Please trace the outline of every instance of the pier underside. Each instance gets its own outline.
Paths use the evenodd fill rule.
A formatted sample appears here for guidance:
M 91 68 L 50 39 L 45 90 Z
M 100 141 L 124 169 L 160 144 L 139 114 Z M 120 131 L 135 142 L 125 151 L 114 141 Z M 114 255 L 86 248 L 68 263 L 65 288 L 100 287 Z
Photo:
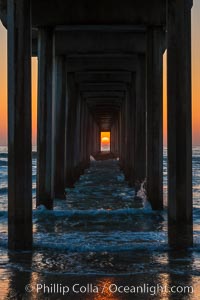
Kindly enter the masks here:
M 8 210 L 9 228 L 9 238 L 8 245 L 10 249 L 32 249 L 32 218 L 31 127 L 31 56 L 38 57 L 38 104 L 37 151 L 37 206 L 43 205 L 48 209 L 53 209 L 55 198 L 65 199 L 65 189 L 72 187 L 90 163 L 91 155 L 99 159 L 101 148 L 100 132 L 110 132 L 110 151 L 113 158 L 119 158 L 119 164 L 130 187 L 137 187 L 146 180 L 147 196 L 153 210 L 163 209 L 163 68 L 163 54 L 167 49 L 168 107 L 168 202 L 169 245 L 174 246 L 191 246 L 193 242 L 192 221 L 192 183 L 191 98 L 191 0 L 158 0 L 92 1 L 88 0 L 62 1 L 0 0 L 0 17 L 8 32 L 8 83 L 9 131 L 8 136 L 9 206 Z

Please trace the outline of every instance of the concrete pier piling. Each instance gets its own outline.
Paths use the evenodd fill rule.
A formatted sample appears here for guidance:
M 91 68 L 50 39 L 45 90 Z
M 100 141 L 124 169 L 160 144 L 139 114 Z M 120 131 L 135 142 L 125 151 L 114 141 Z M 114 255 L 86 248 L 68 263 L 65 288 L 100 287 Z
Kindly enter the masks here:
M 30 1 L 19 0 L 16 4 L 14 0 L 10 0 L 7 7 L 8 45 L 8 248 L 14 250 L 27 250 L 32 248 L 32 177 L 31 132 L 31 8 Z
M 169 232 L 172 232 L 169 236 L 169 242 L 171 245 L 178 244 L 191 246 L 193 242 L 192 225 L 193 222 L 192 217 L 192 140 L 191 117 L 191 12 L 192 0 L 177 1 L 175 2 L 170 0 L 168 3 L 168 33 L 167 37 L 168 51 L 168 58 L 167 62 L 168 74 L 168 159 L 168 186 L 169 190 L 168 203 L 168 210 Z
M 67 123 L 67 107 L 66 109 L 67 103 L 67 95 L 66 97 L 67 90 L 66 61 L 64 57 L 57 56 L 55 64 L 55 83 L 54 108 L 55 114 L 54 118 L 55 122 L 54 135 L 55 150 L 54 169 L 54 194 L 55 198 L 61 199 L 65 199 L 65 167 L 66 163 L 65 156 L 65 150 L 67 145 L 66 141 Z
M 38 117 L 37 128 L 37 206 L 42 205 L 49 209 L 52 209 L 53 205 L 54 190 L 53 185 L 53 153 L 54 149 L 53 140 L 53 71 L 55 71 L 53 68 L 54 53 L 53 46 L 53 30 L 50 28 L 40 28 L 38 31 L 38 112 L 37 119 Z
M 150 27 L 147 32 L 147 57 L 146 61 L 147 65 L 147 133 L 147 189 L 148 197 L 153 209 L 158 210 L 162 210 L 163 206 L 163 87 L 162 89 L 163 81 L 162 77 L 163 71 L 163 45 L 162 47 L 163 35 L 162 28 Z

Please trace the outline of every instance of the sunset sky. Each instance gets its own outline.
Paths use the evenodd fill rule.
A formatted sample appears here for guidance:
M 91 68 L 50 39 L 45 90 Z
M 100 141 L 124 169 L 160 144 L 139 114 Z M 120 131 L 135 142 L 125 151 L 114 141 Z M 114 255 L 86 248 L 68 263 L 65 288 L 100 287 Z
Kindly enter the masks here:
M 110 151 L 110 132 L 101 132 L 101 151 Z
M 110 132 L 101 132 L 101 143 L 106 145 L 110 144 Z
M 192 90 L 193 100 L 192 104 L 193 112 L 193 145 L 200 145 L 200 30 L 199 32 L 200 24 L 200 0 L 194 0 L 194 4 L 192 12 L 192 82 Z M 6 31 L 0 22 L 0 145 L 7 145 L 7 44 Z M 33 126 L 33 144 L 37 143 L 36 142 L 36 113 L 37 109 L 36 105 L 37 93 L 37 61 L 34 57 L 32 60 L 32 75 L 32 88 L 33 92 L 32 103 L 33 118 L 32 116 Z M 166 53 L 164 56 L 164 92 L 163 90 L 164 98 L 164 144 L 166 144 L 166 81 Z

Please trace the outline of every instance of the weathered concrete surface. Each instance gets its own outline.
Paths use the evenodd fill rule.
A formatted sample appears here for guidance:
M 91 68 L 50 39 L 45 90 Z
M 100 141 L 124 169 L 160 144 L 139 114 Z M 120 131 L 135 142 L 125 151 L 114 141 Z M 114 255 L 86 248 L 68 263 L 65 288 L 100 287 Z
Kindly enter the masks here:
M 0 18 L 2 22 L 2 23 L 6 28 L 7 26 L 7 0 L 0 0 Z
M 87 83 L 80 83 L 79 86 L 80 91 L 127 91 L 127 87 L 125 83 L 116 82 L 105 82 L 93 83 L 89 83 L 85 82 Z
M 91 0 L 82 1 L 82 0 L 65 1 L 61 0 L 53 1 L 45 0 L 41 1 L 37 0 L 32 1 L 33 20 L 33 24 L 39 26 L 47 25 L 50 26 L 68 24 L 86 24 L 84 25 L 93 24 L 132 24 L 165 24 L 165 14 L 166 0 L 153 0 L 149 1 L 143 0 L 124 0 L 123 2 L 120 0 L 103 0 L 99 2 L 95 2 Z M 56 10 L 58 14 L 54 14 Z
M 130 72 L 120 71 L 95 71 L 89 71 L 87 72 L 77 72 L 75 78 L 76 81 L 80 83 L 89 83 L 87 82 L 94 83 L 98 83 L 102 82 L 103 84 L 106 82 L 112 82 L 126 83 L 131 81 L 131 74 Z
M 146 59 L 145 55 L 139 54 L 138 57 L 138 67 L 136 75 L 136 94 L 135 117 L 135 161 L 134 170 L 135 174 L 134 176 L 137 181 L 141 182 L 145 180 L 146 176 L 146 120 L 146 89 L 144 88 L 146 85 Z
M 31 29 L 30 6 L 30 1 L 22 0 L 17 1 L 11 0 L 8 7 L 8 15 L 9 19 L 8 26 L 8 248 L 12 250 L 26 250 L 31 249 L 32 245 L 32 164 L 31 121 Z
M 119 27 L 115 26 L 109 26 L 105 27 L 99 26 L 93 27 L 95 26 L 81 26 L 79 27 L 62 27 L 55 30 L 55 39 L 56 55 L 69 54 L 86 54 L 113 53 L 129 53 L 131 54 L 140 52 L 143 53 L 146 51 L 146 27 L 142 28 L 139 32 L 136 27 L 129 27 L 123 26 Z
M 135 178 L 136 174 L 135 170 L 135 166 L 137 158 L 135 155 L 136 135 L 136 72 L 132 73 L 131 82 L 128 86 L 127 99 L 129 101 L 126 113 L 123 118 L 127 119 L 129 120 L 127 124 L 126 123 L 127 139 L 127 148 L 126 152 L 127 160 L 125 156 L 124 166 L 126 171 L 125 172 L 128 181 L 131 186 L 134 186 L 135 182 Z M 122 135 L 124 134 L 122 130 Z
M 192 245 L 192 158 L 192 139 L 191 116 L 191 1 L 187 0 L 174 2 L 170 0 L 168 4 L 168 85 L 168 173 L 169 195 L 168 209 L 169 225 L 172 226 L 182 227 L 183 232 L 189 232 L 184 242 L 188 245 Z M 178 243 L 177 234 L 168 240 L 171 244 Z
M 39 35 L 38 54 L 39 52 L 38 61 L 38 125 L 37 148 L 38 155 L 37 166 L 37 206 L 41 205 L 45 205 L 47 208 L 51 209 L 53 206 L 54 189 L 53 188 L 53 143 L 53 115 L 52 111 L 53 107 L 53 33 L 51 29 L 40 29 Z
M 158 210 L 163 208 L 163 82 L 162 78 L 163 70 L 162 42 L 163 34 L 162 29 L 158 28 L 150 28 L 148 34 L 147 62 L 147 190 L 148 198 L 151 203 L 153 209 Z
M 65 163 L 66 165 L 65 156 L 66 137 L 67 115 L 67 99 L 66 94 L 67 90 L 66 85 L 67 85 L 66 66 L 66 61 L 64 57 L 56 57 L 55 76 L 55 99 L 54 103 L 55 119 L 55 134 L 54 132 L 55 138 L 54 142 L 55 144 L 55 149 L 54 172 L 54 198 L 65 199 Z
M 66 171 L 65 185 L 68 187 L 72 187 L 74 184 L 77 178 L 76 177 L 75 171 L 76 163 L 76 151 L 78 151 L 78 149 L 76 149 L 76 143 L 77 135 L 76 137 L 77 123 L 77 110 L 79 98 L 78 95 L 78 90 L 76 86 L 75 77 L 76 76 L 72 73 L 67 73 L 67 82 L 68 112 L 67 124 L 66 141 L 66 157 L 65 155 L 66 162 L 66 166 L 65 173 Z
M 103 0 L 99 2 L 95 2 L 91 0 L 82 1 L 82 0 L 67 1 L 59 0 L 42 0 L 44 1 L 36 0 L 31 0 L 32 8 L 32 21 L 34 26 L 39 27 L 47 26 L 52 27 L 59 25 L 87 25 L 91 24 L 118 25 L 124 24 L 129 25 L 142 24 L 154 24 L 161 25 L 165 24 L 166 16 L 166 0 L 153 0 L 149 1 L 143 0 L 134 0 L 136 1 L 128 0 L 123 1 L 117 0 L 113 0 L 109 1 Z M 4 19 L 6 26 L 7 16 L 6 18 L 7 4 L 8 0 L 0 0 L 0 4 L 2 19 Z

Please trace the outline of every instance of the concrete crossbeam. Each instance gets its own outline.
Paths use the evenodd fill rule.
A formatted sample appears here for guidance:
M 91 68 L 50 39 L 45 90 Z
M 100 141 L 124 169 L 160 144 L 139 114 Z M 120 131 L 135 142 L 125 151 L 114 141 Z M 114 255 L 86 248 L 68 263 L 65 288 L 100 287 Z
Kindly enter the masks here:
M 149 1 L 143 0 L 123 0 L 125 1 L 117 0 L 102 0 L 99 2 L 95 2 L 91 0 L 84 1 L 80 0 L 69 1 L 57 0 L 42 0 L 44 1 L 36 0 L 32 0 L 33 22 L 33 26 L 51 26 L 67 24 L 69 25 L 80 24 L 86 24 L 84 25 L 93 24 L 117 25 L 124 24 L 130 25 L 137 24 L 165 24 L 166 14 L 166 0 L 153 0 Z
M 113 82 L 126 83 L 131 81 L 131 73 L 129 72 L 117 71 L 97 72 L 93 72 L 87 71 L 89 72 L 78 72 L 75 74 L 75 78 L 78 83 L 82 83 L 84 82 L 91 83 L 98 82 L 96 83 L 103 82 Z

